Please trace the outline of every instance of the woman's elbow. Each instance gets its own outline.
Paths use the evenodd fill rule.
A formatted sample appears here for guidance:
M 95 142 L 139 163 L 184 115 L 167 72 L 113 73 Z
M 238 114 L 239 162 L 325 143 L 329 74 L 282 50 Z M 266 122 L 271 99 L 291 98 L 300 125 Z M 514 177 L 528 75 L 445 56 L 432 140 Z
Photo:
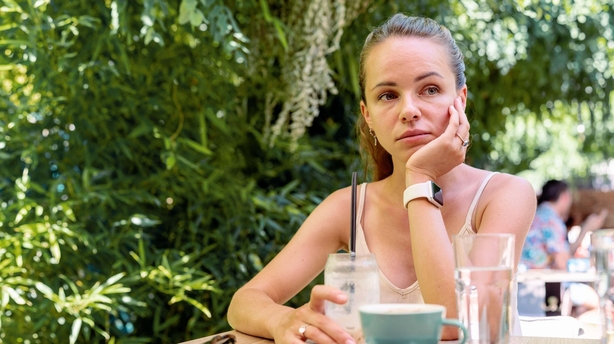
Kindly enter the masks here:
M 240 292 L 240 290 L 233 295 L 227 311 L 227 319 L 228 323 L 233 329 L 237 329 L 237 325 L 239 324 L 239 320 L 238 318 L 240 313 L 238 310 L 239 306 L 238 305 L 239 301 L 238 300 Z

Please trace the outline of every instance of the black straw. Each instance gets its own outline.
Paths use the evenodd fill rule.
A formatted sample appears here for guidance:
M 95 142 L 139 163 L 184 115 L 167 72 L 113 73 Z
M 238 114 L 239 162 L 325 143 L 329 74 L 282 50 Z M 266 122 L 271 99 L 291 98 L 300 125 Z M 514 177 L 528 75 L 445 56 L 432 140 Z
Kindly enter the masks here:
M 357 172 L 352 172 L 352 182 L 351 205 L 351 228 L 349 248 L 352 255 L 355 255 L 356 247 L 356 191 L 357 187 L 356 182 L 357 176 Z

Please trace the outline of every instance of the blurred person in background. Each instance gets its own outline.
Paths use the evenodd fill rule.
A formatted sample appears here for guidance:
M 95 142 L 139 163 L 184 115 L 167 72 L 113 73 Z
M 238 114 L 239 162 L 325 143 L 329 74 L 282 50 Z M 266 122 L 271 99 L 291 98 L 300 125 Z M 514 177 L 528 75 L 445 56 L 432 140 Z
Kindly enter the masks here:
M 545 183 L 537 200 L 538 205 L 534 219 L 524 244 L 520 263 L 528 269 L 567 269 L 568 260 L 574 256 L 586 234 L 602 227 L 608 214 L 607 210 L 603 209 L 600 213 L 589 215 L 581 226 L 581 230 L 577 238 L 573 243 L 569 243 L 567 236 L 568 233 L 566 223 L 572 204 L 573 198 L 570 188 L 566 182 L 558 180 L 550 180 Z
M 571 243 L 568 240 L 568 232 L 566 224 L 572 204 L 573 196 L 568 184 L 559 180 L 549 180 L 543 185 L 541 193 L 536 201 L 538 205 L 535 216 L 525 241 L 520 260 L 520 267 L 527 269 L 553 269 L 568 270 L 568 262 L 576 255 L 576 251 L 587 252 L 579 249 L 586 234 L 601 229 L 609 212 L 605 209 L 588 216 L 583 223 L 575 241 Z M 581 283 L 572 283 L 566 286 L 569 290 L 570 300 L 574 309 L 573 315 L 577 316 L 587 311 L 598 308 L 598 296 L 592 287 Z

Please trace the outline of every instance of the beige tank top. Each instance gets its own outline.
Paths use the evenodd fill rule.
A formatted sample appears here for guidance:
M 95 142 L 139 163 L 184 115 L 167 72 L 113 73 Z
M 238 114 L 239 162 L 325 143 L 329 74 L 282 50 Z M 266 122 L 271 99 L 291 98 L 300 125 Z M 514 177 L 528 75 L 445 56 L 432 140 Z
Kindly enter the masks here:
M 407 288 L 400 288 L 394 285 L 380 270 L 380 303 L 424 303 L 418 282 L 417 281 Z M 362 216 L 365 200 L 367 183 L 363 183 L 360 187 L 359 201 L 356 218 L 356 253 L 371 253 L 366 242 L 362 225 Z M 460 235 L 470 235 L 476 233 L 472 226 L 472 219 L 478 202 L 483 191 L 490 180 L 498 172 L 493 172 L 484 179 L 473 200 L 467 213 L 465 223 L 458 233 Z M 512 289 L 510 300 L 512 311 L 512 327 L 511 331 L 512 335 L 521 336 L 521 332 L 517 307 L 517 275 L 513 274 Z
M 419 286 L 418 281 L 406 288 L 400 288 L 395 285 L 379 270 L 380 280 L 380 303 L 424 303 Z M 366 189 L 367 183 L 363 183 L 360 187 L 359 201 L 356 218 L 356 253 L 371 253 L 367 245 L 362 224 L 362 214 L 364 210 L 364 205 L 366 197 Z M 472 217 L 480 197 L 488 182 L 496 172 L 488 175 L 485 179 L 474 197 L 467 214 L 465 223 L 458 233 L 459 235 L 472 234 L 476 233 L 472 227 Z

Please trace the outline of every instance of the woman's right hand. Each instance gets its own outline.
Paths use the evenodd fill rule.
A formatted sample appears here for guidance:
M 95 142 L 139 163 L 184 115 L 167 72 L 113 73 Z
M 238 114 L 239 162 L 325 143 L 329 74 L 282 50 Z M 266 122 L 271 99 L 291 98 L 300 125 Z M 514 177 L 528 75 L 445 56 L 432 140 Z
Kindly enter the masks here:
M 315 285 L 311 292 L 310 301 L 306 304 L 298 308 L 287 313 L 277 327 L 274 333 L 275 343 L 299 343 L 304 342 L 308 339 L 319 344 L 333 343 L 344 344 L 355 344 L 354 339 L 336 323 L 325 315 L 325 300 L 339 304 L 343 304 L 348 301 L 347 295 L 338 289 L 330 286 L 320 285 Z M 301 336 L 298 330 L 303 326 L 306 326 L 305 331 Z
M 441 135 L 418 150 L 410 157 L 406 163 L 406 177 L 413 175 L 421 175 L 426 177 L 426 180 L 434 180 L 443 175 L 464 162 L 467 150 L 467 146 L 463 145 L 464 139 L 470 137 L 469 131 L 470 125 L 464 110 L 464 106 L 461 97 L 457 97 L 448 109 L 448 113 L 450 117 L 447 128 Z M 407 187 L 415 182 L 406 180 Z

